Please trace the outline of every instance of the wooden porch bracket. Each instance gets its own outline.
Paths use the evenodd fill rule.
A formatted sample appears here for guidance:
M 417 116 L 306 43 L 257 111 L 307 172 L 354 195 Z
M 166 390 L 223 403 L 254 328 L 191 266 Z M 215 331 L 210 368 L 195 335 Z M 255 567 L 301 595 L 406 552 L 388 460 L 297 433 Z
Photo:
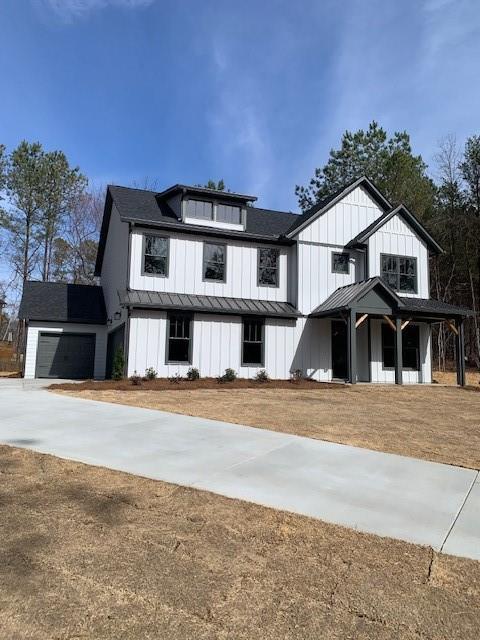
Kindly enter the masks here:
M 389 324 L 393 331 L 396 331 L 396 327 L 394 323 L 389 316 L 385 315 L 383 315 L 383 317 L 388 324 Z
M 445 320 L 447 325 L 453 333 L 457 336 L 459 335 L 458 329 L 457 328 L 453 322 L 449 320 Z
M 402 323 L 401 328 L 402 332 L 405 329 L 412 320 L 412 318 L 409 318 Z
M 357 328 L 367 319 L 369 314 L 365 313 L 356 321 L 355 326 Z

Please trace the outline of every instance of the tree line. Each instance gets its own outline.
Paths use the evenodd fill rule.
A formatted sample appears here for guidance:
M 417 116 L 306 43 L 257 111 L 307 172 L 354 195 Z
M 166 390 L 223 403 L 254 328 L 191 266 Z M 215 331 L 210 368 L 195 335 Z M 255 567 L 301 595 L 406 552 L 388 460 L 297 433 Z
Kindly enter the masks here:
M 8 154 L 4 145 L 0 145 L 0 228 L 2 232 L 2 254 L 10 269 L 11 281 L 3 284 L 4 290 L 16 286 L 20 289 L 26 280 L 59 281 L 79 283 L 94 283 L 94 266 L 99 228 L 101 220 L 103 194 L 88 188 L 88 180 L 78 167 L 72 167 L 63 151 L 45 151 L 40 143 L 23 141 Z
M 453 137 L 446 137 L 439 145 L 434 164 L 430 171 L 422 157 L 413 153 L 409 134 L 405 131 L 389 135 L 378 123 L 372 122 L 367 129 L 343 133 L 339 148 L 330 150 L 327 162 L 316 170 L 308 183 L 295 189 L 300 209 L 304 211 L 360 176 L 368 175 L 394 206 L 402 202 L 421 220 L 446 251 L 441 255 L 430 259 L 431 296 L 452 304 L 468 307 L 475 313 L 466 323 L 466 351 L 470 362 L 480 368 L 480 136 L 474 135 L 468 138 L 464 147 L 460 149 Z M 23 141 L 10 153 L 0 144 L 0 254 L 8 263 L 13 276 L 12 281 L 20 287 L 26 279 L 83 283 L 95 283 L 94 268 L 104 200 L 104 188 L 93 189 L 78 167 L 72 167 L 62 151 L 45 151 L 40 143 Z M 453 358 L 454 340 L 441 324 L 434 332 L 434 354 L 441 369 Z M 225 190 L 225 183 L 208 181 L 205 187 Z M 143 188 L 156 189 L 156 183 L 146 179 Z M 6 288 L 3 282 L 3 296 Z

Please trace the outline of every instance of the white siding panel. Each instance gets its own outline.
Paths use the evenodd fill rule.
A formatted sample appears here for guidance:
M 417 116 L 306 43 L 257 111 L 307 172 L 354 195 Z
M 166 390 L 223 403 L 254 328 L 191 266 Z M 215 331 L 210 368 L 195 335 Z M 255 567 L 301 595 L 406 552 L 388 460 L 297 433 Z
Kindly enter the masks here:
M 28 325 L 26 344 L 25 361 L 25 370 L 24 377 L 27 379 L 33 379 L 35 375 L 38 341 L 39 333 L 48 332 L 61 333 L 65 332 L 70 333 L 93 333 L 96 335 L 94 369 L 94 377 L 100 379 L 105 378 L 106 349 L 106 330 L 104 326 L 100 326 L 88 324 L 58 323 L 36 322 L 31 321 Z
M 198 237 L 171 233 L 162 235 L 170 236 L 169 274 L 167 278 L 149 275 L 142 275 L 142 232 L 137 230 L 132 232 L 131 240 L 132 248 L 131 254 L 130 287 L 136 289 L 154 291 L 183 293 L 281 301 L 288 301 L 288 275 L 287 256 L 291 251 L 291 247 L 278 247 L 280 252 L 280 280 L 279 287 L 263 287 L 257 285 L 257 245 L 229 240 L 227 250 L 226 282 L 207 282 L 203 280 L 203 241 L 223 243 L 221 239 Z
M 405 294 L 412 297 L 416 297 L 429 298 L 429 292 L 428 250 L 425 244 L 410 228 L 402 219 L 398 214 L 390 220 L 369 238 L 369 272 L 370 276 L 380 275 L 381 264 L 380 257 L 382 253 L 413 257 L 417 257 L 417 266 L 418 294 Z
M 343 246 L 371 223 L 382 215 L 383 211 L 362 187 L 358 187 L 325 213 L 310 224 L 298 234 L 297 239 L 301 241 L 324 243 Z

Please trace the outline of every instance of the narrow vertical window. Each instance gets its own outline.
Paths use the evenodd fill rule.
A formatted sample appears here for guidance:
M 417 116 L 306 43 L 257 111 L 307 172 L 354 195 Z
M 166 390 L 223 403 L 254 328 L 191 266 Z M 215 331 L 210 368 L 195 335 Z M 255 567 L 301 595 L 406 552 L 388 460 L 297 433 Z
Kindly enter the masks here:
M 242 365 L 247 366 L 264 366 L 264 318 L 256 319 L 244 318 L 243 323 L 242 354 Z
M 183 363 L 187 364 L 191 362 L 192 344 L 192 338 L 191 331 L 192 319 L 190 314 L 169 313 L 167 321 L 167 362 L 176 363 Z
M 334 273 L 349 274 L 349 267 L 350 253 L 341 253 L 333 252 L 332 255 L 332 272 Z
M 144 235 L 143 272 L 148 275 L 158 275 L 166 277 L 168 276 L 168 238 L 155 235 Z
M 226 278 L 226 246 L 222 244 L 204 243 L 203 278 L 206 280 L 220 281 L 225 282 Z
M 259 286 L 264 286 L 279 287 L 279 250 L 274 248 L 258 248 L 258 282 Z

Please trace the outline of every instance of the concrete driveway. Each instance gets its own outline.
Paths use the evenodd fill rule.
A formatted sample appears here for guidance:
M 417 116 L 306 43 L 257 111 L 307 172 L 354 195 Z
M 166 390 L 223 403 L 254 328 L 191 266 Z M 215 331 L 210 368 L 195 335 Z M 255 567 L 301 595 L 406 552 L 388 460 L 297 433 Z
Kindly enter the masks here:
M 44 390 L 40 381 L 0 380 L 0 442 L 62 457 L 178 484 L 204 489 L 220 494 L 306 515 L 371 533 L 427 545 L 447 553 L 480 559 L 480 485 L 477 471 L 248 427 L 157 411 L 60 396 Z

